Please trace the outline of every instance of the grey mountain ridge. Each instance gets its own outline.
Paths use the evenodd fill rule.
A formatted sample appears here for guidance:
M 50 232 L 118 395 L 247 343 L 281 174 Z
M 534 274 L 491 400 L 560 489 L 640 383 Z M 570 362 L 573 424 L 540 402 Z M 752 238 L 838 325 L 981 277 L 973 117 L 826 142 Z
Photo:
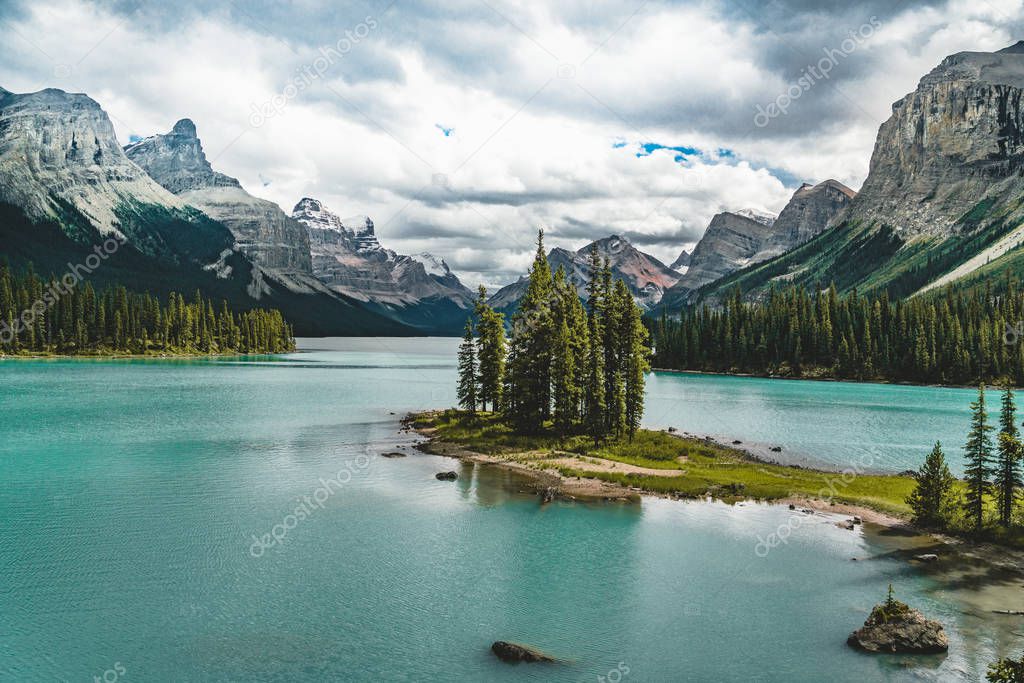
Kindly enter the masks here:
M 626 283 L 638 304 L 645 308 L 651 308 L 661 300 L 663 293 L 679 279 L 679 274 L 655 258 L 638 250 L 624 237 L 613 235 L 588 244 L 575 252 L 556 247 L 550 250 L 547 258 L 553 273 L 560 265 L 582 298 L 586 296 L 586 286 L 589 281 L 589 256 L 591 247 L 596 245 L 600 254 L 609 258 L 613 277 L 621 279 Z M 495 309 L 508 313 L 516 309 L 527 288 L 527 280 L 522 278 L 516 282 L 506 286 L 494 293 L 489 302 Z
M 687 271 L 664 297 L 663 305 L 670 310 L 675 310 L 691 302 L 697 290 L 749 265 L 760 263 L 791 250 L 827 229 L 849 204 L 856 193 L 835 180 L 827 180 L 817 185 L 802 184 L 774 221 L 757 220 L 758 216 L 748 211 L 724 212 L 714 216 L 705 233 L 690 256 Z
M 257 305 L 281 308 L 301 333 L 340 333 L 346 331 L 403 334 L 411 330 L 359 307 L 312 278 L 298 269 L 277 272 L 257 263 L 240 246 L 231 230 L 166 188 L 130 159 L 116 138 L 110 119 L 97 102 L 84 94 L 52 89 L 18 95 L 3 88 L 0 92 L 0 201 L 9 205 L 2 244 L 4 254 L 18 267 L 30 262 L 49 268 L 62 268 L 109 235 L 122 236 L 122 246 L 111 259 L 118 266 L 96 270 L 91 277 L 98 287 L 116 283 L 165 295 L 168 291 L 191 292 L 199 288 L 216 297 L 222 297 L 241 310 Z M 207 166 L 201 185 L 221 185 L 244 193 L 232 179 L 212 173 Z M 175 137 L 196 139 L 190 122 L 181 122 L 174 132 Z M 202 153 L 196 140 L 193 153 Z
M 266 269 L 302 279 L 313 274 L 308 237 L 303 227 L 289 217 L 274 203 L 249 194 L 236 179 L 214 171 L 206 157 L 192 120 L 182 119 L 176 123 L 169 133 L 149 137 L 125 147 L 125 153 L 163 187 L 228 227 L 234 235 L 241 250 Z
M 307 197 L 300 200 L 293 209 L 292 218 L 306 229 L 311 249 L 313 274 L 333 290 L 371 304 L 399 319 L 414 325 L 424 324 L 424 320 L 443 321 L 450 333 L 459 330 L 475 300 L 475 294 L 463 285 L 444 260 L 430 254 L 401 255 L 381 245 L 376 235 L 372 220 L 364 216 L 342 219 L 316 199 Z
M 920 79 L 916 89 L 893 104 L 891 116 L 879 127 L 866 181 L 830 229 L 799 250 L 785 254 L 722 285 L 728 287 L 738 285 L 752 296 L 761 296 L 775 280 L 812 286 L 820 280 L 836 282 L 840 290 L 883 288 L 895 296 L 908 296 L 950 283 L 983 278 L 1002 272 L 1020 272 L 1024 257 L 1019 248 L 1024 238 L 1024 107 L 1024 41 L 997 52 L 961 52 L 949 56 Z M 722 297 L 718 287 L 711 287 L 705 295 L 709 301 Z

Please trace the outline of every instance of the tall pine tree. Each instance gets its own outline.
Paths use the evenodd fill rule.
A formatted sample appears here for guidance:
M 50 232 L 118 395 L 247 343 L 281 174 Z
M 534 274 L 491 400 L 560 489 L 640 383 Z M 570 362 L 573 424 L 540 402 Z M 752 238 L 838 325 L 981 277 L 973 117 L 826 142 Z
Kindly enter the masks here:
M 463 341 L 460 345 L 458 355 L 458 368 L 459 378 L 457 392 L 460 407 L 471 412 L 476 412 L 478 398 L 477 389 L 477 363 L 472 321 L 467 319 L 464 331 Z
M 969 519 L 973 524 L 976 530 L 980 530 L 984 522 L 985 496 L 991 491 L 991 481 L 992 445 L 989 433 L 993 428 L 988 424 L 985 403 L 984 385 L 979 385 L 977 401 L 971 404 L 972 416 L 971 428 L 965 448 L 965 458 L 967 465 L 965 469 L 966 491 L 966 511 Z
M 478 298 L 475 310 L 477 316 L 478 348 L 478 392 L 482 410 L 486 410 L 489 403 L 492 410 L 497 411 L 502 401 L 506 358 L 506 342 L 504 320 L 504 315 L 495 311 L 486 302 L 486 289 L 481 285 L 478 291 Z
M 995 490 L 1000 524 L 1004 526 L 1010 526 L 1017 494 L 1022 485 L 1021 468 L 1021 443 L 1019 439 L 1019 431 L 1016 425 L 1016 408 L 1011 384 L 1007 382 L 1004 387 L 1001 404 L 997 462 L 993 472 L 993 485 Z
M 537 252 L 530 270 L 527 289 L 512 320 L 511 355 L 508 370 L 510 377 L 509 383 L 515 395 L 509 398 L 509 420 L 517 431 L 530 434 L 539 433 L 550 415 L 551 407 L 550 381 L 552 340 L 554 333 L 552 304 L 554 296 L 552 277 L 543 244 L 543 229 L 538 234 Z
M 585 429 L 597 445 L 606 435 L 606 418 L 607 406 L 605 368 L 605 353 L 604 349 L 606 302 L 604 298 L 601 280 L 601 260 L 596 244 L 591 247 L 589 266 L 587 292 L 589 351 L 586 365 L 585 396 Z

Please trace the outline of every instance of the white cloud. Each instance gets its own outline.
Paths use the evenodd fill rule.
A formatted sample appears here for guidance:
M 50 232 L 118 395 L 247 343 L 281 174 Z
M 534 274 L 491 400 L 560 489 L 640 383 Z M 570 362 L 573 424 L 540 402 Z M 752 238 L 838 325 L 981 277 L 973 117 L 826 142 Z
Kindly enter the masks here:
M 845 9 L 843 15 L 787 9 L 790 24 L 759 25 L 759 18 L 712 2 L 678 5 L 651 2 L 640 7 L 594 7 L 592 3 L 487 5 L 469 0 L 448 5 L 442 15 L 432 7 L 400 2 L 378 17 L 379 7 L 332 9 L 312 0 L 291 8 L 292 16 L 251 17 L 227 6 L 209 7 L 196 0 L 168 9 L 155 3 L 125 14 L 77 0 L 41 0 L 2 22 L 6 50 L 0 57 L 0 85 L 17 92 L 53 87 L 89 93 L 110 113 L 120 138 L 168 131 L 178 118 L 192 118 L 216 169 L 239 178 L 251 193 L 274 200 L 287 211 L 303 196 L 317 196 L 342 215 L 370 214 L 385 245 L 407 253 L 430 251 L 444 257 L 470 283 L 500 284 L 516 278 L 530 260 L 537 227 L 547 228 L 549 245 L 575 248 L 611 232 L 623 233 L 666 262 L 692 245 L 716 211 L 752 207 L 779 212 L 798 182 L 833 177 L 857 189 L 864 179 L 877 127 L 889 114 L 889 107 L 947 54 L 964 49 L 997 49 L 1008 44 L 1022 14 L 1021 0 L 909 4 L 880 18 L 880 29 L 782 117 L 763 130 L 752 125 L 756 105 L 770 101 L 799 76 L 799 69 L 872 15 L 870 7 Z M 307 78 L 321 47 L 335 46 L 370 15 L 379 23 L 352 43 L 318 78 Z M 682 166 L 668 149 L 637 157 L 637 148 L 645 142 L 710 150 L 732 149 L 737 158 L 694 157 Z M 288 83 L 305 73 L 308 85 L 256 128 L 251 125 L 252 108 L 283 94 Z M 444 136 L 437 123 L 456 130 Z

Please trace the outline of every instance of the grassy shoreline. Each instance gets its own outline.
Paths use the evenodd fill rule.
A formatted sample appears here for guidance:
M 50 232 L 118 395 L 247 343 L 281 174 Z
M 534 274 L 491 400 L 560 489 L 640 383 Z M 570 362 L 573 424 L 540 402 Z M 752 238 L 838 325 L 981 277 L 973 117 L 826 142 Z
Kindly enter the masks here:
M 802 502 L 819 509 L 837 508 L 836 512 L 863 511 L 890 525 L 906 524 L 911 512 L 905 501 L 916 481 L 910 476 L 870 474 L 853 470 L 838 472 L 764 462 L 746 452 L 708 440 L 666 432 L 640 430 L 633 442 L 612 441 L 596 446 L 584 437 L 559 438 L 546 434 L 530 437 L 512 434 L 494 415 L 485 413 L 472 417 L 457 410 L 410 413 L 404 423 L 429 439 L 426 451 L 501 465 L 534 474 L 546 484 L 586 493 L 588 480 L 601 486 L 589 486 L 605 498 L 646 494 L 681 499 L 717 498 L 729 502 L 751 500 L 782 503 Z
M 535 436 L 516 435 L 493 413 L 470 414 L 452 409 L 408 414 L 402 423 L 429 439 L 419 447 L 426 452 L 505 467 L 525 474 L 550 495 L 585 499 L 638 500 L 641 494 L 681 500 L 717 499 L 729 503 L 748 501 L 784 504 L 860 517 L 867 521 L 941 539 L 945 543 L 992 549 L 994 555 L 1024 548 L 1024 530 L 1019 525 L 1006 529 L 989 526 L 980 534 L 958 522 L 943 530 L 922 529 L 912 525 L 912 512 L 905 500 L 917 484 L 915 478 L 906 474 L 880 474 L 854 468 L 839 471 L 776 463 L 712 439 L 665 431 L 639 430 L 633 442 L 613 439 L 596 447 L 590 439 L 578 435 L 560 439 L 549 431 Z M 964 482 L 955 481 L 955 495 L 963 497 Z

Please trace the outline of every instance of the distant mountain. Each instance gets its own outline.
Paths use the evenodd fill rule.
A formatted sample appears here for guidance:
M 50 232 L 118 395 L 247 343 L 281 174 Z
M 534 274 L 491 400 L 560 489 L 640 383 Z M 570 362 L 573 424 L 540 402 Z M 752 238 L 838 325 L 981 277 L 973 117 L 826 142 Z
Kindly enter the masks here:
M 185 261 L 201 266 L 216 262 L 222 250 L 232 246 L 231 236 L 220 227 L 211 225 L 172 194 L 163 189 L 122 153 L 109 118 L 96 102 L 85 95 L 50 89 L 19 95 L 0 89 L 0 200 L 20 209 L 28 220 L 67 222 L 68 236 L 81 242 L 100 236 L 127 236 L 147 256 L 173 263 Z M 141 216 L 147 212 L 158 213 L 178 229 L 191 232 L 196 242 L 186 256 L 172 243 L 179 235 L 160 235 L 145 231 L 147 220 Z
M 193 122 L 187 118 L 176 123 L 169 133 L 151 136 L 125 147 L 125 153 L 163 187 L 176 195 L 184 202 L 197 208 L 225 225 L 232 231 L 241 250 L 267 270 L 302 275 L 312 275 L 309 241 L 304 229 L 288 217 L 275 203 L 249 195 L 236 179 L 214 171 L 206 157 Z
M 672 312 L 696 299 L 699 290 L 739 270 L 785 253 L 826 229 L 857 194 L 834 179 L 813 186 L 805 183 L 794 194 L 777 218 L 765 213 L 747 209 L 733 213 L 725 212 L 715 216 L 689 259 L 689 266 L 679 281 L 665 296 L 662 304 Z
M 701 296 L 713 299 L 735 284 L 754 295 L 764 292 L 774 281 L 824 286 L 834 281 L 840 290 L 887 291 L 893 296 L 907 296 L 952 282 L 969 284 L 998 279 L 1005 273 L 1024 274 L 1024 135 L 1024 41 L 996 53 L 962 52 L 947 57 L 919 82 L 917 89 L 893 105 L 893 114 L 879 129 L 867 179 L 833 227 L 788 253 L 719 282 Z
M 707 229 L 690 257 L 687 270 L 663 297 L 661 304 L 671 310 L 675 310 L 687 303 L 691 295 L 697 289 L 753 262 L 758 253 L 764 248 L 772 234 L 772 221 L 754 219 L 739 212 L 722 212 L 713 217 Z
M 293 209 L 292 218 L 306 230 L 311 248 L 313 274 L 333 290 L 368 304 L 371 308 L 426 333 L 453 334 L 460 332 L 473 305 L 476 295 L 462 284 L 443 259 L 427 253 L 411 256 L 401 255 L 381 245 L 375 233 L 373 221 L 364 216 L 342 219 L 314 198 L 302 198 Z
M 773 224 L 773 230 L 766 244 L 754 258 L 754 262 L 763 261 L 782 254 L 807 241 L 823 231 L 832 224 L 833 220 L 847 207 L 856 195 L 854 191 L 835 180 L 830 179 L 813 186 L 805 183 L 796 191 Z
M 735 214 L 759 223 L 770 228 L 775 222 L 777 217 L 773 214 L 759 210 L 750 208 L 737 210 Z
M 613 277 L 626 283 L 638 304 L 645 308 L 650 308 L 659 302 L 665 290 L 673 285 L 680 276 L 657 259 L 636 249 L 627 239 L 616 234 L 592 243 L 574 252 L 560 248 L 549 250 L 548 261 L 553 272 L 561 266 L 581 296 L 585 299 L 589 268 L 589 256 L 592 246 L 596 245 L 601 256 L 609 258 Z M 528 280 L 524 276 L 518 281 L 496 291 L 489 301 L 494 308 L 507 314 L 514 312 L 527 289 Z
M 408 334 L 410 330 L 339 297 L 320 284 L 318 292 L 299 295 L 293 283 L 261 269 L 238 247 L 232 231 L 163 187 L 127 157 L 117 140 L 110 120 L 99 104 L 87 96 L 54 89 L 19 95 L 0 88 L 0 253 L 17 267 L 32 262 L 39 272 L 61 275 L 72 264 L 80 264 L 108 237 L 122 242 L 116 252 L 88 275 L 94 286 L 116 284 L 165 296 L 170 290 L 189 294 L 198 288 L 210 296 L 227 300 L 238 311 L 258 306 L 281 308 L 300 334 L 341 333 L 342 327 L 350 334 Z
M 689 266 L 691 261 L 691 254 L 684 249 L 673 263 L 669 267 L 671 269 L 681 273 L 685 273 Z

